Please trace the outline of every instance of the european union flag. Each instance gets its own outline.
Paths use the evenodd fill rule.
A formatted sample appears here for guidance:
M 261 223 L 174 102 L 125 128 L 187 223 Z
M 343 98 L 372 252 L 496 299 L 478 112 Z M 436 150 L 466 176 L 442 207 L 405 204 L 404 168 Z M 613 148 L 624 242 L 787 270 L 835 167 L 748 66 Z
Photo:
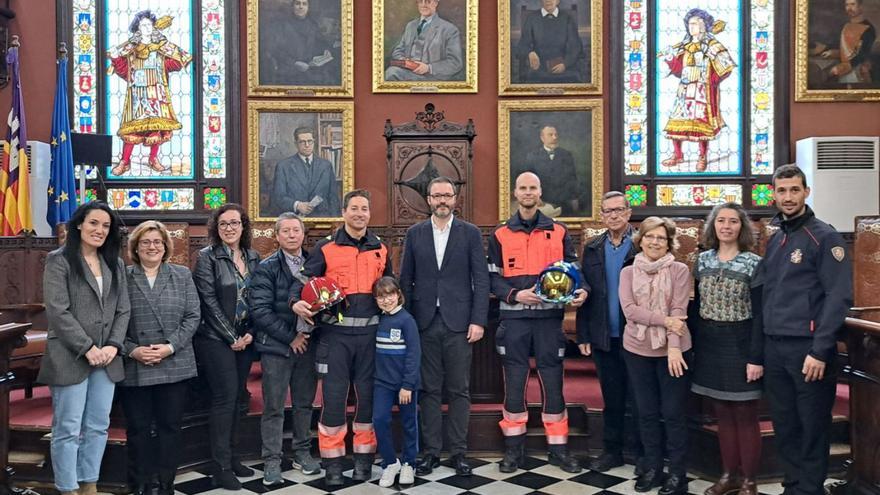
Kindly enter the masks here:
M 58 60 L 58 76 L 54 105 L 51 138 L 51 174 L 48 188 L 47 223 L 54 229 L 57 224 L 68 222 L 77 206 L 76 184 L 74 174 L 74 168 L 70 135 L 70 123 L 68 113 L 67 82 L 67 58 L 65 56 Z

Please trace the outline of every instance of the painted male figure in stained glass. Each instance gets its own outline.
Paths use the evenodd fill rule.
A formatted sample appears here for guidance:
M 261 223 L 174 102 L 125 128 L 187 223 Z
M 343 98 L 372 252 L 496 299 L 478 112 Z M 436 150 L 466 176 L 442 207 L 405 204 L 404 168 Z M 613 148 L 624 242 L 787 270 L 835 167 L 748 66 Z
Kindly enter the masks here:
M 159 147 L 170 140 L 174 131 L 182 128 L 172 106 L 168 80 L 169 73 L 184 69 L 193 58 L 178 46 L 168 40 L 161 31 L 171 25 L 172 18 L 168 16 L 158 18 L 149 10 L 144 10 L 135 15 L 129 27 L 130 39 L 108 52 L 111 63 L 108 73 L 115 73 L 127 82 L 127 87 L 121 122 L 117 134 L 123 141 L 122 157 L 112 171 L 115 176 L 123 175 L 131 169 L 131 158 L 135 145 L 149 146 L 149 167 L 156 172 L 162 172 L 166 170 L 158 158 Z
M 665 134 L 673 143 L 673 155 L 661 162 L 664 167 L 675 167 L 685 161 L 682 146 L 684 141 L 697 142 L 700 149 L 695 171 L 702 172 L 707 170 L 709 142 L 715 139 L 722 128 L 726 125 L 720 111 L 720 83 L 730 75 L 736 65 L 728 49 L 714 37 L 724 29 L 724 21 L 716 21 L 709 13 L 701 9 L 694 8 L 687 12 L 684 21 L 687 32 L 683 40 L 668 51 L 666 61 L 672 75 L 680 79 L 672 112 L 664 129 Z

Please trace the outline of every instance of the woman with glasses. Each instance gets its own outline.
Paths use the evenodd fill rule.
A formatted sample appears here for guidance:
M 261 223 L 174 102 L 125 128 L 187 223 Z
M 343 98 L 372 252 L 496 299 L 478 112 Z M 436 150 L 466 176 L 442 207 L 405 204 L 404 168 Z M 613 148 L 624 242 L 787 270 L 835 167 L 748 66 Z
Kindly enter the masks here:
M 242 465 L 234 452 L 237 442 L 237 428 L 241 409 L 248 406 L 241 400 L 247 396 L 245 385 L 255 353 L 251 344 L 253 340 L 247 302 L 247 289 L 252 274 L 259 264 L 259 257 L 256 251 L 250 249 L 251 233 L 249 217 L 240 205 L 229 202 L 214 211 L 207 226 L 211 245 L 200 250 L 193 277 L 201 302 L 201 323 L 194 340 L 195 351 L 201 371 L 211 390 L 211 410 L 209 418 L 210 444 L 215 467 L 213 483 L 226 489 L 237 490 L 242 487 L 237 477 L 253 476 L 253 470 Z
M 197 375 L 192 339 L 200 321 L 199 298 L 188 267 L 167 263 L 172 253 L 172 245 L 166 227 L 158 221 L 149 220 L 138 225 L 131 234 L 128 244 L 129 254 L 133 264 L 127 268 L 128 291 L 132 309 L 124 347 L 125 380 L 121 383 L 120 396 L 126 420 L 130 478 L 135 495 L 152 494 L 152 479 L 158 477 L 158 495 L 173 495 L 180 443 L 181 419 L 185 408 L 187 380 Z M 155 423 L 155 437 L 150 429 Z
M 644 449 L 643 471 L 636 481 L 635 488 L 636 492 L 645 492 L 662 485 L 659 495 L 683 495 L 687 493 L 687 483 L 685 463 L 687 445 L 687 428 L 685 419 L 685 405 L 689 390 L 688 375 L 688 364 L 690 360 L 691 338 L 685 322 L 691 284 L 689 270 L 685 264 L 675 261 L 671 251 L 676 247 L 676 225 L 668 218 L 648 217 L 641 223 L 639 231 L 632 238 L 638 252 L 632 264 L 621 271 L 619 290 L 620 302 L 626 321 L 623 338 L 624 356 L 639 415 L 639 430 Z M 663 470 L 663 450 L 664 427 L 669 458 L 669 476 L 665 477 Z
M 77 207 L 67 225 L 68 231 L 64 246 L 48 254 L 43 277 L 43 293 L 48 323 L 48 341 L 37 381 L 50 386 L 53 407 L 52 434 L 50 448 L 55 487 L 64 495 L 96 495 L 100 465 L 106 445 L 115 384 L 124 378 L 122 360 L 117 357 L 122 350 L 129 319 L 130 307 L 123 262 L 120 258 L 120 230 L 118 217 L 105 202 L 93 201 Z
M 756 276 L 756 270 L 761 258 L 748 250 L 754 245 L 754 238 L 747 213 L 738 203 L 727 203 L 715 207 L 706 219 L 702 243 L 708 250 L 700 253 L 694 270 L 696 321 L 690 321 L 694 331 L 695 358 L 692 391 L 710 399 L 718 419 L 718 433 L 723 469 L 721 479 L 705 491 L 705 495 L 721 495 L 738 490 L 738 495 L 757 495 L 756 476 L 761 457 L 761 435 L 758 417 L 758 400 L 761 395 L 761 378 L 763 374 L 763 332 L 761 304 L 762 285 Z

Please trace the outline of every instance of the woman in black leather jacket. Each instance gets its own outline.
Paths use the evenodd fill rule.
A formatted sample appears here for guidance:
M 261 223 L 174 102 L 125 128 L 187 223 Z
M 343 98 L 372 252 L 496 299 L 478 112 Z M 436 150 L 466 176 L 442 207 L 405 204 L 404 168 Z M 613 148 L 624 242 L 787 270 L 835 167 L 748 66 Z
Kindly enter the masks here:
M 206 379 L 211 390 L 211 410 L 209 420 L 210 442 L 215 468 L 213 483 L 226 489 L 237 490 L 242 487 L 237 477 L 253 476 L 253 470 L 242 465 L 233 452 L 237 442 L 237 430 L 241 407 L 240 399 L 246 396 L 245 385 L 255 354 L 247 304 L 247 290 L 252 273 L 258 267 L 259 257 L 256 251 L 250 249 L 251 229 L 248 215 L 240 205 L 229 203 L 215 210 L 207 226 L 211 245 L 200 250 L 193 277 L 200 298 L 202 321 L 193 341 L 200 372 Z

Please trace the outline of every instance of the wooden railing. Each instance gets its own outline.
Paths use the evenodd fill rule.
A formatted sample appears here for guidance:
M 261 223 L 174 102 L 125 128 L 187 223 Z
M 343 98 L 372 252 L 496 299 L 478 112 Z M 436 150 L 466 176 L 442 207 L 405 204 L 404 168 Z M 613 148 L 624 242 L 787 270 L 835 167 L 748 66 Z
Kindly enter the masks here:
M 880 494 L 880 446 L 880 310 L 862 312 L 859 318 L 846 318 L 848 361 L 845 372 L 850 382 L 850 432 L 852 463 L 849 467 L 846 483 L 835 487 L 832 491 L 836 494 Z

